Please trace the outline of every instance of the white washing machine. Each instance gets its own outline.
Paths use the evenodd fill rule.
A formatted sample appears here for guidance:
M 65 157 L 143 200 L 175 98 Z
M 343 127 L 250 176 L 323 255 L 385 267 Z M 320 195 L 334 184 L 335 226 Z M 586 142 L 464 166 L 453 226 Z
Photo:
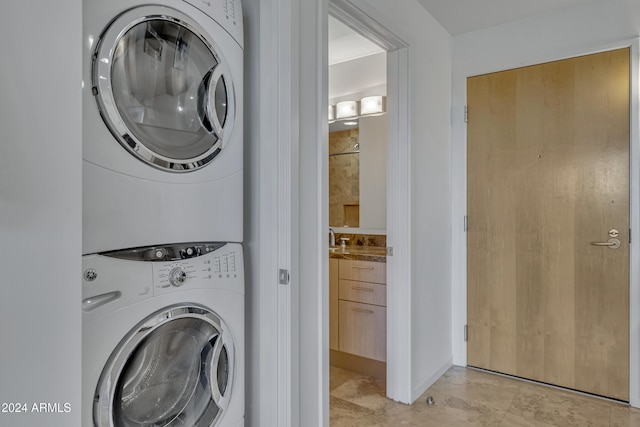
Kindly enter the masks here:
M 83 256 L 83 290 L 82 425 L 102 427 L 167 426 L 196 427 L 213 426 L 236 427 L 244 425 L 244 283 L 242 246 L 234 243 L 200 243 L 169 246 L 155 246 Z
M 83 8 L 83 254 L 133 247 L 188 241 L 210 240 L 242 242 L 243 98 L 243 26 L 240 0 L 153 0 L 153 4 L 138 0 L 84 0 Z

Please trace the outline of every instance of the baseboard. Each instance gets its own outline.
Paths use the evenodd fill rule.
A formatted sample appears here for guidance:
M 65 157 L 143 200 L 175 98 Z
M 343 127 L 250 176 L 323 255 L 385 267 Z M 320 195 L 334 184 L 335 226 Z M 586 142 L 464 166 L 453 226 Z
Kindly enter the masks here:
M 466 367 L 467 365 L 466 361 L 466 357 L 462 358 L 463 357 L 454 357 L 453 360 L 453 365 L 456 366 Z

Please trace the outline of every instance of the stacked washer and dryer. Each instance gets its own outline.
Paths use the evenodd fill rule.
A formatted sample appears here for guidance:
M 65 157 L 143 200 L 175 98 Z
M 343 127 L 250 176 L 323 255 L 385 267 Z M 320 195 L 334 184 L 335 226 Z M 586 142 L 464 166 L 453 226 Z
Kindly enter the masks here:
M 82 427 L 131 426 L 242 426 L 244 422 L 244 279 L 242 242 L 243 158 L 242 106 L 243 92 L 243 25 L 240 0 L 157 0 L 157 4 L 133 0 L 85 0 L 83 4 L 83 321 Z

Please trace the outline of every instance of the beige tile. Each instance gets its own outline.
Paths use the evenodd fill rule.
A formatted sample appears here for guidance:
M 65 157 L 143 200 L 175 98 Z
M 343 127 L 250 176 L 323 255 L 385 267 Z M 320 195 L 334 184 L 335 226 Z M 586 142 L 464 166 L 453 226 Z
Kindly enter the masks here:
M 503 377 L 471 370 L 466 370 L 459 368 L 455 368 L 448 372 L 423 394 L 420 399 L 425 400 L 427 396 L 450 396 L 459 398 L 469 402 L 474 402 L 488 407 L 492 409 L 504 412 L 509 408 L 518 391 L 522 384 L 522 382 Z
M 386 427 L 407 426 L 411 426 L 415 425 L 408 422 L 396 420 L 377 414 L 365 415 L 361 417 L 334 421 L 332 417 L 330 427 Z
M 331 392 L 331 396 L 372 410 L 381 409 L 390 402 L 386 397 L 384 384 L 370 377 L 357 376 L 337 387 Z
M 520 416 L 526 420 L 532 420 L 555 426 L 564 427 L 574 426 L 579 427 L 609 427 L 611 404 L 606 401 L 548 387 L 524 383 L 507 412 Z
M 332 396 L 330 398 L 330 426 L 353 426 L 356 421 L 361 419 L 366 416 L 373 415 L 373 411 L 369 409 Z
M 330 367 L 330 392 L 331 392 L 340 386 L 348 381 L 361 376 L 357 374 L 347 370 L 335 367 Z
M 384 384 L 372 378 L 342 370 L 333 372 L 337 368 L 331 368 L 331 427 L 384 427 L 388 426 L 457 427 L 491 426 L 502 427 L 535 427 L 610 426 L 615 427 L 640 426 L 640 410 L 632 409 L 612 402 L 512 379 L 475 370 L 453 367 L 412 405 L 404 405 L 385 398 Z M 436 405 L 428 406 L 425 402 L 427 396 L 433 396 Z
M 413 426 L 448 426 L 452 425 L 477 426 L 498 426 L 504 414 L 504 410 L 497 410 L 478 402 L 471 402 L 455 396 L 433 394 L 435 404 L 429 407 L 422 398 L 417 400 L 413 405 L 394 404 L 379 408 L 376 413 L 398 422 L 408 423 Z
M 499 427 L 555 427 L 551 424 L 548 424 L 538 421 L 530 419 L 526 419 L 518 415 L 507 413 L 504 417 Z
M 611 414 L 610 427 L 635 427 L 640 426 L 640 409 L 632 408 L 625 406 L 620 405 L 616 405 L 611 408 Z

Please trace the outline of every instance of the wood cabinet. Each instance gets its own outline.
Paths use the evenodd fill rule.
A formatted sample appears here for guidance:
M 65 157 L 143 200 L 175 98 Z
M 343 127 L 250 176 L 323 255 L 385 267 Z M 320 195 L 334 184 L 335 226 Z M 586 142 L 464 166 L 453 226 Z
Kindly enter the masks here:
M 339 318 L 340 322 L 339 345 L 341 351 L 358 355 L 364 357 L 381 361 L 386 361 L 386 307 L 369 304 L 363 304 L 340 300 L 339 303 Z
M 330 348 L 336 350 L 380 361 L 386 361 L 386 263 L 337 259 L 330 259 Z
M 338 303 L 339 289 L 339 259 L 331 258 L 329 260 L 329 302 L 330 317 L 329 315 L 330 327 L 329 331 L 330 339 L 330 349 L 335 350 L 339 350 L 339 307 Z

